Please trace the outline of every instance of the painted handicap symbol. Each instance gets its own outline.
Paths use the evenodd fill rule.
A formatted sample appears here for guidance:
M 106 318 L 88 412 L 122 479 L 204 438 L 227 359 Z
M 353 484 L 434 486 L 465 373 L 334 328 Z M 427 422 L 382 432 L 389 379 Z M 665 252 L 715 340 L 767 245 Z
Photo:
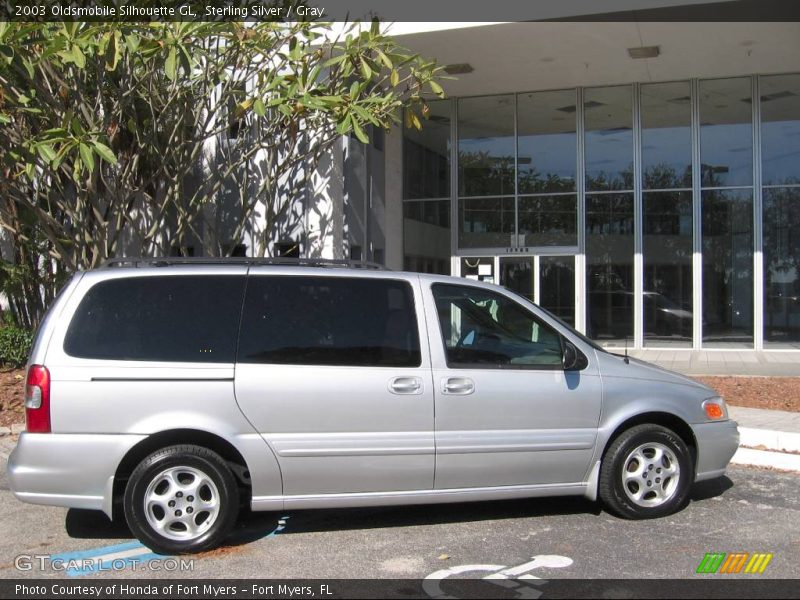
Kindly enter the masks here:
M 462 565 L 436 571 L 426 576 L 423 582 L 423 590 L 431 598 L 435 600 L 458 600 L 453 596 L 446 594 L 441 588 L 441 581 L 452 576 L 459 576 L 473 572 L 489 572 L 482 579 L 510 590 L 515 590 L 517 598 L 526 599 L 535 599 L 540 597 L 543 592 L 536 588 L 548 582 L 529 573 L 538 568 L 562 568 L 570 566 L 574 561 L 570 558 L 558 555 L 536 555 L 529 562 L 513 567 L 507 567 L 503 565 L 480 564 Z

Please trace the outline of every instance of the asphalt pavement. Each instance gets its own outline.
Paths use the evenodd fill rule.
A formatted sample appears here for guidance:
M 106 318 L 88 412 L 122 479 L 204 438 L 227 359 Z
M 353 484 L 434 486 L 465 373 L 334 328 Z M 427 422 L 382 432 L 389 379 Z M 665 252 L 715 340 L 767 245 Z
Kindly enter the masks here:
M 625 521 L 602 511 L 598 505 L 579 498 L 539 499 L 406 507 L 254 513 L 244 516 L 228 547 L 180 560 L 156 556 L 133 539 L 124 524 L 110 522 L 102 513 L 23 504 L 8 491 L 4 461 L 13 443 L 11 438 L 2 438 L 0 450 L 0 578 L 37 577 L 65 577 L 74 581 L 108 577 L 204 578 L 421 578 L 434 574 L 476 578 L 501 569 L 520 567 L 520 572 L 547 578 L 664 578 L 709 577 L 695 573 L 706 553 L 771 553 L 773 557 L 761 578 L 795 578 L 800 576 L 800 480 L 796 474 L 739 466 L 731 467 L 726 478 L 696 485 L 688 508 L 663 520 Z M 743 574 L 718 577 L 749 577 Z

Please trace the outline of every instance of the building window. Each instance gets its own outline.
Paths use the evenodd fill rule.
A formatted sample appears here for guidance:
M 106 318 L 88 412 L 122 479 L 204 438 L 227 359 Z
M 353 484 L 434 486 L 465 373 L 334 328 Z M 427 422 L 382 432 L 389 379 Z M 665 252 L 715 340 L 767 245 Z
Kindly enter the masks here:
M 577 196 L 573 194 L 550 196 L 528 196 L 520 197 L 518 201 L 519 227 L 519 245 L 539 247 L 548 246 L 577 246 Z
M 645 192 L 643 196 L 643 276 L 643 340 L 645 346 L 691 347 L 693 332 L 692 260 L 693 246 L 692 191 L 660 191 L 656 192 Z
M 752 348 L 754 339 L 753 236 L 753 166 L 751 77 L 703 81 L 699 82 L 700 142 L 701 214 L 703 282 L 702 293 L 702 342 L 704 347 L 731 347 Z
M 586 208 L 587 336 L 603 342 L 621 344 L 633 339 L 634 293 L 634 273 L 633 266 L 634 244 L 634 204 L 633 193 L 587 195 Z
M 640 99 L 642 187 L 643 294 L 642 303 L 643 342 L 644 346 L 669 347 L 691 347 L 693 339 L 693 213 L 692 176 L 691 99 L 690 82 L 674 82 L 642 85 Z
M 752 121 L 751 78 L 739 78 L 701 81 L 699 89 L 700 97 L 700 154 L 701 184 L 703 188 L 709 188 L 731 186 L 751 186 L 753 174 L 752 163 Z
M 514 95 L 473 98 L 459 100 L 458 109 L 458 155 L 459 195 L 463 197 L 510 195 L 515 194 L 514 144 Z
M 576 192 L 577 155 L 576 110 L 576 90 L 527 93 L 518 96 L 518 148 L 517 157 L 519 194 Z
M 703 269 L 703 346 L 708 347 L 732 347 L 752 348 L 753 340 L 753 208 L 751 190 L 705 190 L 702 195 Z
M 443 274 L 450 274 L 451 241 L 450 236 L 450 200 L 430 200 L 428 201 L 405 201 L 403 208 L 404 269 L 410 271 Z
M 450 198 L 450 161 L 451 145 L 450 136 L 451 122 L 449 101 L 435 101 L 429 103 L 430 111 L 428 118 L 422 121 L 422 129 L 403 128 L 403 199 L 409 199 Z
M 587 191 L 615 190 L 633 190 L 633 127 L 632 94 L 631 86 L 616 86 L 612 87 L 586 89 L 584 99 L 585 143 L 585 167 Z
M 762 196 L 763 212 L 764 302 L 764 343 L 767 348 L 800 348 L 800 233 L 796 230 L 800 219 L 800 74 L 760 77 L 760 84 L 762 124 L 761 132 L 762 180 L 765 186 Z
M 427 120 L 423 120 L 421 130 L 403 127 L 403 231 L 404 269 L 410 271 L 443 274 L 450 274 L 451 243 L 450 158 L 452 148 L 451 133 L 451 101 L 434 101 L 429 103 L 430 112 Z

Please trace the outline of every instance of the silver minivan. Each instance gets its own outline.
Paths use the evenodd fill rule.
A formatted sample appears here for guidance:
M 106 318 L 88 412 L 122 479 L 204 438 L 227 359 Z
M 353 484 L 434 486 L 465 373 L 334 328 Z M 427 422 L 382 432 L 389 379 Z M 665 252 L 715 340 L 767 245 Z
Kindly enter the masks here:
M 670 514 L 686 505 L 693 482 L 722 476 L 738 444 L 737 425 L 729 419 L 724 400 L 698 381 L 602 349 L 541 308 L 502 287 L 453 277 L 388 271 L 332 261 L 300 260 L 124 259 L 73 277 L 55 302 L 38 331 L 28 366 L 26 394 L 27 426 L 8 462 L 9 483 L 16 497 L 25 502 L 101 510 L 112 519 L 123 514 L 134 534 L 151 549 L 164 553 L 198 552 L 222 543 L 231 530 L 242 506 L 258 511 L 449 502 L 566 495 L 600 498 L 609 511 L 626 518 L 652 518 Z

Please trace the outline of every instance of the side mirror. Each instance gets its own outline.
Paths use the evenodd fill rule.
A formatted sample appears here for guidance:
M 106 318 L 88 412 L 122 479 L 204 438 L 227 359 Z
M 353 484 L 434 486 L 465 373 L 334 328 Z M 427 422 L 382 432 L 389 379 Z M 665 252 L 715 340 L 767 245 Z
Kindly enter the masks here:
M 563 360 L 562 362 L 564 371 L 578 371 L 584 369 L 588 364 L 587 358 L 577 349 L 573 343 L 566 339 L 563 339 Z

